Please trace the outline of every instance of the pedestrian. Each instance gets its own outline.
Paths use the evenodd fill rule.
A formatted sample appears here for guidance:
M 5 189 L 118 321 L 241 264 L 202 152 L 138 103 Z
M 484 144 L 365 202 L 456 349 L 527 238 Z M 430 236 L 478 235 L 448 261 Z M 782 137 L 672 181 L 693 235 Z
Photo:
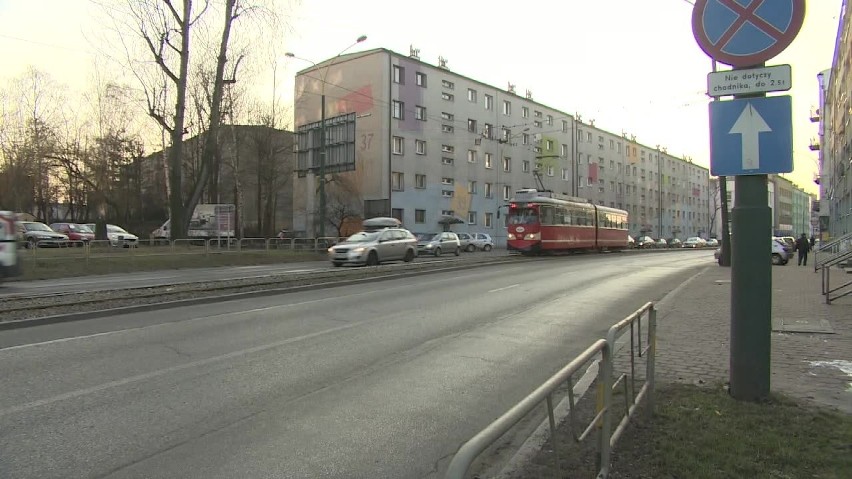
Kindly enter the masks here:
M 814 235 L 811 235 L 810 240 L 810 249 L 813 250 L 815 246 L 815 239 Z
M 802 233 L 800 237 L 796 242 L 795 247 L 798 253 L 798 266 L 807 265 L 807 255 L 811 248 L 810 243 L 805 233 Z

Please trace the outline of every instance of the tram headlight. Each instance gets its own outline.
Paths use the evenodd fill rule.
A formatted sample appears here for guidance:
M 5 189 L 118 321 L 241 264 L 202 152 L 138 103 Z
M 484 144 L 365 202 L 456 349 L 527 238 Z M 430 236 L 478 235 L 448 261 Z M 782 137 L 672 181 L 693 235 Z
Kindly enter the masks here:
M 508 240 L 515 240 L 516 238 L 515 234 L 513 233 L 508 233 Z
M 540 240 L 541 238 L 540 233 L 529 233 L 525 235 L 524 239 L 527 240 Z

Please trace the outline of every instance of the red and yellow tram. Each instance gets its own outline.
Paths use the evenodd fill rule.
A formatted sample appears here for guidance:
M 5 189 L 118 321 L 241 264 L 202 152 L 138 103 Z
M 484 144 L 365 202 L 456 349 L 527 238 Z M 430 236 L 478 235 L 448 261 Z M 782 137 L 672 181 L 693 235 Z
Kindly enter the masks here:
M 516 191 L 514 198 L 510 201 L 507 218 L 507 241 L 508 249 L 528 254 L 576 250 L 620 250 L 628 248 L 628 213 L 623 210 L 596 205 L 581 198 L 571 197 L 533 189 L 525 189 Z

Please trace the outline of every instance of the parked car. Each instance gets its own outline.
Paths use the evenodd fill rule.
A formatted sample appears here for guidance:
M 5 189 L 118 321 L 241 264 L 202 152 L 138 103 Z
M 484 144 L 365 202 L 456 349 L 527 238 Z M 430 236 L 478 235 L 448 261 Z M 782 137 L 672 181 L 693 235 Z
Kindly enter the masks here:
M 776 238 L 772 238 L 771 255 L 771 261 L 773 265 L 786 265 L 792 256 L 792 254 L 786 251 L 785 244 L 783 240 Z M 721 250 L 721 246 L 714 251 L 714 257 L 717 262 L 720 262 Z
M 476 248 L 473 242 L 474 238 L 472 234 L 468 233 L 460 232 L 455 234 L 459 239 L 461 250 L 469 252 L 474 252 Z
M 72 245 L 81 247 L 83 246 L 95 238 L 94 230 L 84 224 L 70 223 L 66 223 L 51 223 L 50 228 L 54 231 L 66 235 L 70 241 Z
M 795 240 L 790 237 L 773 237 L 773 239 L 781 243 L 788 255 L 792 255 L 795 250 Z
M 107 233 L 107 237 L 110 242 L 110 246 L 117 247 L 134 247 L 138 246 L 138 236 L 132 234 L 120 227 L 112 224 L 106 224 Z M 96 225 L 92 223 L 85 225 L 93 231 L 96 231 Z
M 682 245 L 682 241 L 677 238 L 672 238 L 668 240 L 668 247 L 671 248 L 680 248 L 684 245 Z
M 701 248 L 705 246 L 706 242 L 702 239 L 698 237 L 688 237 L 683 243 L 683 248 Z
M 494 241 L 490 235 L 485 233 L 474 233 L 473 236 L 473 243 L 476 248 L 486 252 L 491 251 L 494 245 Z
M 443 232 L 441 233 L 427 233 L 417 235 L 417 249 L 419 254 L 432 254 L 439 257 L 443 252 L 451 252 L 458 256 L 461 250 L 461 244 L 457 235 L 451 232 Z
M 636 239 L 636 247 L 640 249 L 644 249 L 653 248 L 656 246 L 656 241 L 652 238 L 648 236 L 641 236 Z
M 719 241 L 715 238 L 711 238 L 707 240 L 706 241 L 706 246 L 709 247 L 718 247 L 719 245 Z
M 61 247 L 68 246 L 69 239 L 67 235 L 57 232 L 53 230 L 45 224 L 40 222 L 23 221 L 16 223 L 18 241 L 23 244 L 25 248 L 48 247 Z
M 668 244 L 666 240 L 662 238 L 656 240 L 655 245 L 656 248 L 668 248 Z
M 413 261 L 417 254 L 417 239 L 408 230 L 401 228 L 386 228 L 381 230 L 371 231 L 362 231 L 351 236 L 344 241 L 327 249 L 330 262 L 336 267 L 346 264 L 361 264 L 370 266 L 379 264 L 388 261 L 401 260 L 407 262 Z
M 636 248 L 636 241 L 632 236 L 628 235 L 628 248 L 632 249 Z

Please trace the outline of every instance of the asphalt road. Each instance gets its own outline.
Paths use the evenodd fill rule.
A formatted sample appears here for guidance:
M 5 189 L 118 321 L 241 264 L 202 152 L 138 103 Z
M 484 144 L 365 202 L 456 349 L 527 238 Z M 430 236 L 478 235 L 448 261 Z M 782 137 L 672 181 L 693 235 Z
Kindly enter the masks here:
M 120 288 L 136 288 L 226 280 L 257 278 L 297 273 L 311 273 L 338 269 L 332 267 L 327 260 L 258 265 L 212 267 L 175 270 L 149 271 L 128 273 L 97 275 L 44 280 L 6 282 L 0 285 L 0 299 L 19 296 L 43 295 L 48 294 L 104 291 Z M 452 255 L 444 255 L 437 258 L 429 256 L 418 257 L 415 261 L 422 262 L 439 261 L 443 262 L 482 258 L 486 256 L 507 256 L 506 251 L 495 251 L 488 253 L 481 252 L 473 253 L 464 253 L 458 258 Z M 397 262 L 388 265 L 403 263 Z
M 100 477 L 135 478 L 329 477 L 362 478 L 441 477 L 455 449 L 604 333 L 607 328 L 649 300 L 657 300 L 714 259 L 709 251 L 684 251 L 661 255 L 596 255 L 554 258 L 285 295 L 0 332 L 0 478 Z

